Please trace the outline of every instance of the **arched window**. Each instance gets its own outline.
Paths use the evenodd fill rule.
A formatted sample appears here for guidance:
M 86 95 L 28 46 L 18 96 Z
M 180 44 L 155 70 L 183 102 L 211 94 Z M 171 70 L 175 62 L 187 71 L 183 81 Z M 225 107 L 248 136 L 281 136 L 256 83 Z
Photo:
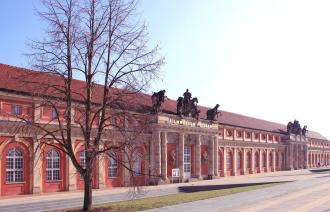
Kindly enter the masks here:
M 23 155 L 21 151 L 18 148 L 14 147 L 9 150 L 6 155 L 6 182 L 22 182 L 24 181 L 23 168 L 24 163 L 23 159 Z
M 259 161 L 258 158 L 259 160 L 258 153 L 255 153 L 254 156 L 254 161 L 255 167 L 256 169 L 259 165 Z
M 47 153 L 46 160 L 46 178 L 49 182 L 50 181 L 60 180 L 60 156 L 59 152 L 54 149 L 52 149 Z
M 140 176 L 142 171 L 141 168 L 141 155 L 137 153 L 136 152 L 133 156 L 132 161 L 132 165 L 133 175 L 136 176 Z
M 229 151 L 228 150 L 226 157 L 226 168 L 227 170 L 231 170 L 232 168 L 232 153 Z
M 251 153 L 249 152 L 247 153 L 246 162 L 246 166 L 247 168 L 251 168 Z
M 108 177 L 117 177 L 118 175 L 118 165 L 117 160 L 118 160 L 117 156 L 114 151 L 110 151 L 108 154 Z
M 267 161 L 266 153 L 265 151 L 263 154 L 263 167 L 266 167 L 267 163 L 267 162 L 266 159 Z
M 81 167 L 85 169 L 86 167 L 86 156 L 85 151 L 81 151 L 80 154 L 80 165 L 83 166 Z
M 241 158 L 241 152 L 238 152 L 237 157 L 236 166 L 237 164 L 237 169 L 241 169 L 241 160 L 242 156 Z

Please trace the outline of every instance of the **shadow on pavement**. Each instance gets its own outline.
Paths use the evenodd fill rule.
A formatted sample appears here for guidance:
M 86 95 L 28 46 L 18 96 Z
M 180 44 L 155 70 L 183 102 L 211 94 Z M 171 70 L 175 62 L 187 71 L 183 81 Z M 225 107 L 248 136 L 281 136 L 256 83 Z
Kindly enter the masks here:
M 317 178 L 326 178 L 330 177 L 330 175 L 325 175 L 316 177 Z
M 277 183 L 281 183 L 294 182 L 292 181 L 279 181 L 275 182 L 269 182 L 255 183 L 251 183 L 233 184 L 215 185 L 210 185 L 192 186 L 182 186 L 178 187 L 178 191 L 181 192 L 187 193 L 205 191 L 218 190 L 225 189 L 241 187 L 254 186 L 259 185 L 272 184 Z
M 330 168 L 321 168 L 319 169 L 309 169 L 309 171 L 313 173 L 328 172 L 330 171 Z
M 285 176 L 283 177 L 296 176 L 308 175 L 312 175 L 315 173 L 306 173 L 302 174 L 291 174 L 283 175 L 269 176 L 260 176 L 255 178 L 269 178 L 277 177 L 281 177 Z

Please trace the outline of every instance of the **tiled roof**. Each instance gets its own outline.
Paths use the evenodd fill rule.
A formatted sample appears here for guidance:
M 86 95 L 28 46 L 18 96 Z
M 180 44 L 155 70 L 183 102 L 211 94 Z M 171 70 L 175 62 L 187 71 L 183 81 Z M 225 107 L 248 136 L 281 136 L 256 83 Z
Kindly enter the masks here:
M 38 94 L 49 95 L 57 97 L 61 97 L 60 92 L 55 92 L 47 86 L 42 86 L 37 82 L 42 82 L 45 84 L 60 85 L 64 81 L 57 75 L 43 73 L 0 63 L 0 90 L 4 90 L 23 93 L 28 95 L 38 93 Z M 278 133 L 286 133 L 286 125 L 268 121 L 224 111 L 221 111 L 222 115 L 217 118 L 217 122 L 220 124 L 235 126 Z M 125 102 L 129 102 L 130 108 L 127 109 L 136 110 L 142 112 L 151 111 L 151 100 L 150 95 L 139 93 L 134 93 L 125 97 Z M 73 80 L 73 89 L 77 94 L 73 96 L 75 100 L 79 101 L 83 100 L 84 93 L 82 96 L 81 90 L 84 86 L 84 82 L 77 80 Z M 169 99 L 165 101 L 162 112 L 174 114 L 176 113 L 176 100 Z M 95 85 L 93 100 L 96 103 L 101 101 L 101 96 L 103 89 L 103 87 L 99 85 Z M 328 139 L 317 132 L 312 131 L 308 131 L 307 136 L 311 138 L 326 140 Z M 206 119 L 206 112 L 208 108 L 200 106 L 201 114 L 200 119 Z M 112 92 L 119 95 L 123 90 L 116 89 Z M 31 83 L 31 81 L 35 82 L 37 83 Z

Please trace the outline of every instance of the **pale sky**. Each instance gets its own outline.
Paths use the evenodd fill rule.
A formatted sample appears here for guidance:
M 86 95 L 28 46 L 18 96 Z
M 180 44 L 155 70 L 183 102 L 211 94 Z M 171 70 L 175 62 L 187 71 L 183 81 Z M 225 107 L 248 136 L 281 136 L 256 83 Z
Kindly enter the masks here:
M 151 43 L 160 43 L 166 60 L 163 70 L 163 80 L 155 83 L 151 90 L 155 91 L 166 89 L 168 97 L 174 99 L 182 95 L 186 88 L 190 89 L 192 95 L 198 97 L 200 105 L 212 107 L 219 102 L 220 109 L 284 124 L 295 119 L 299 120 L 302 125 L 307 125 L 308 129 L 317 131 L 330 139 L 330 125 L 327 121 L 330 117 L 330 102 L 328 98 L 330 69 L 330 1 L 324 0 L 313 1 L 301 0 L 262 0 L 258 1 L 250 0 L 209 0 L 205 1 L 189 0 L 166 0 L 161 1 L 149 0 L 142 0 L 140 8 L 149 28 Z M 28 66 L 27 60 L 22 54 L 29 51 L 26 42 L 30 39 L 35 39 L 41 36 L 42 31 L 39 18 L 34 15 L 33 6 L 38 4 L 38 0 L 1 0 L 0 15 L 0 62 L 20 66 Z

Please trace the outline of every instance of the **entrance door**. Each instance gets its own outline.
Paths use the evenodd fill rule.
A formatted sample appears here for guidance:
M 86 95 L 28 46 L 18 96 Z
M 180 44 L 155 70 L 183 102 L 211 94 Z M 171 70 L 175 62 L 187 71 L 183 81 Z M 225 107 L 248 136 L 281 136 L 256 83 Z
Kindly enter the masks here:
M 190 178 L 191 176 L 191 147 L 189 146 L 185 146 L 184 149 L 184 177 L 186 178 Z

